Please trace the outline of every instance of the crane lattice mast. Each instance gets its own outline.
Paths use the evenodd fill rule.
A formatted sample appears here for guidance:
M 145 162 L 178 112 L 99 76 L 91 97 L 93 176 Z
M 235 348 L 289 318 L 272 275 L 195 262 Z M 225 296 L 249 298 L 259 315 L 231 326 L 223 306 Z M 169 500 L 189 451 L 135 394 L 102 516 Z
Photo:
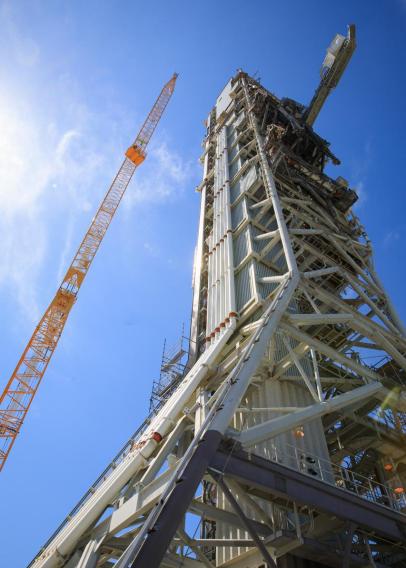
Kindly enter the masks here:
M 81 286 L 133 175 L 136 169 L 146 158 L 146 149 L 154 131 L 174 91 L 177 75 L 175 75 L 166 83 L 147 117 L 134 142 L 127 151 L 126 156 L 87 231 L 52 301 L 35 329 L 0 398 L 0 471 L 1 471 L 16 439 L 48 365 L 54 353 L 71 310 Z

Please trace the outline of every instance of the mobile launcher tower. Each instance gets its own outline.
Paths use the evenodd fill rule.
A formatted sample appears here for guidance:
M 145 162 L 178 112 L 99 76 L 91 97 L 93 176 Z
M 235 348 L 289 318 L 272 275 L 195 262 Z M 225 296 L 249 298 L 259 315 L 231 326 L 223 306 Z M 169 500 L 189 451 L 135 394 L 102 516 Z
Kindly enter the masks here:
M 406 566 L 406 487 L 405 398 L 406 341 L 403 328 L 374 270 L 371 243 L 351 207 L 358 197 L 343 178 L 333 179 L 323 172 L 327 162 L 339 163 L 325 142 L 311 127 L 328 94 L 337 83 L 355 47 L 353 26 L 346 37 L 336 35 L 323 65 L 321 82 L 308 108 L 290 99 L 279 99 L 241 70 L 225 86 L 208 118 L 203 157 L 204 171 L 200 187 L 201 209 L 195 258 L 193 304 L 189 358 L 182 376 L 174 372 L 174 384 L 167 380 L 171 359 L 166 360 L 163 396 L 148 418 L 86 494 L 29 566 L 37 568 L 82 568 L 231 567 L 235 568 L 353 566 Z

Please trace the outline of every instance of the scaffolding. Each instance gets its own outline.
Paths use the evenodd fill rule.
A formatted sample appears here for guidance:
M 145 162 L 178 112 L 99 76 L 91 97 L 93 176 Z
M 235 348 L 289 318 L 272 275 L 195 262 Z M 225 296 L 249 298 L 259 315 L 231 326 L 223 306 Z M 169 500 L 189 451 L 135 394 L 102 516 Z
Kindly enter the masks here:
M 173 345 L 168 345 L 165 337 L 163 348 L 159 379 L 153 381 L 152 389 L 150 398 L 149 413 L 156 413 L 161 406 L 170 398 L 172 394 L 184 377 L 186 372 L 189 354 L 189 349 L 190 339 L 184 335 L 184 326 L 182 326 L 182 332 L 180 337 Z

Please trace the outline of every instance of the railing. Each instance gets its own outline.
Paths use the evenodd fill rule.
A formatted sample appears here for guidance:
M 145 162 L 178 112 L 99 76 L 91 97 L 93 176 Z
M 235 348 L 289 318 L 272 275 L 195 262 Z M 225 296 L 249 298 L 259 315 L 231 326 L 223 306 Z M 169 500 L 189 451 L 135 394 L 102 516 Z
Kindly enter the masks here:
M 362 498 L 400 513 L 406 515 L 406 498 L 404 493 L 398 495 L 391 488 L 352 471 L 348 468 L 336 464 L 308 453 L 301 449 L 284 443 L 283 450 L 279 449 L 272 443 L 270 460 L 310 476 L 321 480 L 340 489 L 353 493 Z M 135 442 L 146 429 L 155 413 L 151 413 L 131 437 L 81 499 L 43 546 L 27 568 L 31 567 L 37 558 L 60 532 L 78 512 L 88 500 L 110 475 L 126 456 Z
M 308 453 L 301 449 L 284 443 L 283 450 L 278 449 L 273 443 L 270 458 L 270 460 L 327 483 L 338 488 L 354 494 L 364 499 L 384 507 L 394 510 L 399 513 L 406 515 L 406 499 L 404 493 L 398 494 L 389 487 L 369 478 L 355 472 L 347 468 L 336 464 Z

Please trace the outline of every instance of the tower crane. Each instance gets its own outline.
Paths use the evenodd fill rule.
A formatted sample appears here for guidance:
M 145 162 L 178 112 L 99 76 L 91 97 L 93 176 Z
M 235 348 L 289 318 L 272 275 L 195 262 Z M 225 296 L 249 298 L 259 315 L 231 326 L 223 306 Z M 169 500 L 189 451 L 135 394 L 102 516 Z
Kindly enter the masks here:
M 67 320 L 82 284 L 132 177 L 136 169 L 146 158 L 146 149 L 154 131 L 173 93 L 177 77 L 177 73 L 166 83 L 141 128 L 134 142 L 126 151 L 124 160 L 94 217 L 53 299 L 36 327 L 17 364 L 0 398 L 0 471 L 2 470 L 20 430 L 50 361 L 55 351 Z

